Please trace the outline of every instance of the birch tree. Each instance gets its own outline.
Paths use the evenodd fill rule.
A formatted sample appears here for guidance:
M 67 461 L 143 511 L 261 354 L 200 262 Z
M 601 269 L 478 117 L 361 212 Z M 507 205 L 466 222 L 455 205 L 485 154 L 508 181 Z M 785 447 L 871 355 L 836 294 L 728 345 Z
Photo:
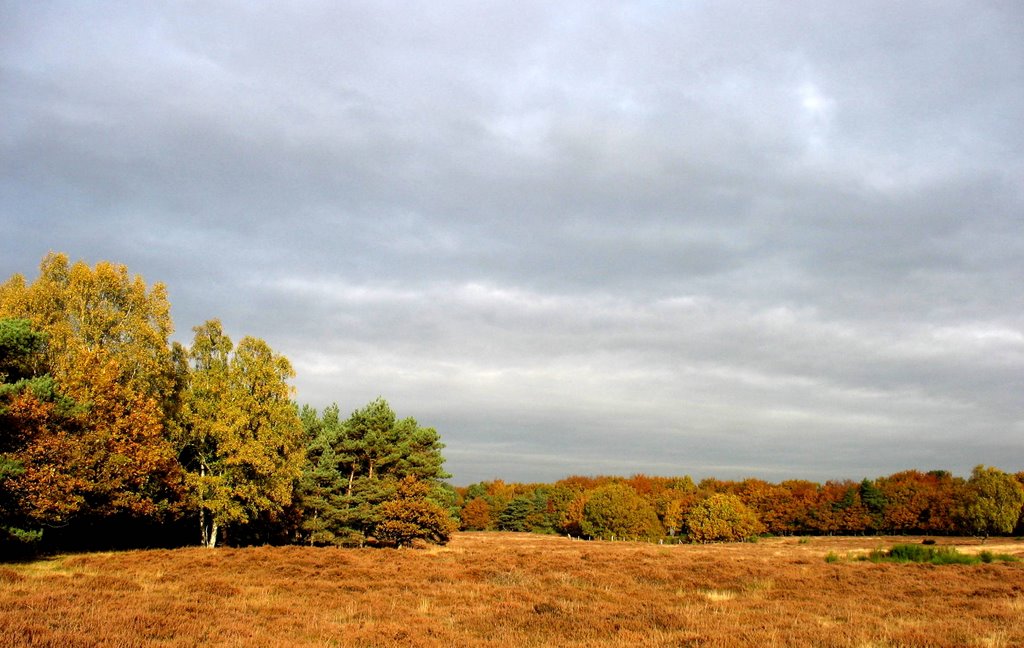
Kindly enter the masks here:
M 216 319 L 194 329 L 195 337 L 189 355 L 191 370 L 183 398 L 180 458 L 185 469 L 189 503 L 198 516 L 202 545 L 216 547 L 219 532 L 225 525 L 246 523 L 262 513 L 277 514 L 290 502 L 294 486 L 301 473 L 304 451 L 302 424 L 292 400 L 292 390 L 286 381 L 295 375 L 287 358 L 273 352 L 263 340 L 245 337 L 236 349 Z

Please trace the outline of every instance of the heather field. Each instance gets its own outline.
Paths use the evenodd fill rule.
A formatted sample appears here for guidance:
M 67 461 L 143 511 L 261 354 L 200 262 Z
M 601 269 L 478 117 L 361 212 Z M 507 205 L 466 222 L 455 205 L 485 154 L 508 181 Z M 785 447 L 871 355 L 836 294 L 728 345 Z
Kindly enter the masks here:
M 919 538 L 773 538 L 750 544 L 664 546 L 634 543 L 585 542 L 561 537 L 502 533 L 461 533 L 446 547 L 392 550 L 285 547 L 162 550 L 70 555 L 28 563 L 0 564 L 0 645 L 19 646 L 566 646 L 1023 646 L 1024 636 L 1024 562 L 970 565 L 875 564 L 854 559 L 872 550 Z M 1024 541 L 991 540 L 983 547 L 971 539 L 939 539 L 939 545 L 955 545 L 964 553 L 989 550 L 1024 558 Z

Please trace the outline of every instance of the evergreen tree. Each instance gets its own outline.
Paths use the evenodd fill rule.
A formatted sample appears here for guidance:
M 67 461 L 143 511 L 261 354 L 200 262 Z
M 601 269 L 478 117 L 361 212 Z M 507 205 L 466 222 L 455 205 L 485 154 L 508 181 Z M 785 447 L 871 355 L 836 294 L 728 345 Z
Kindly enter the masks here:
M 537 510 L 533 498 L 524 495 L 513 498 L 505 508 L 499 517 L 498 526 L 499 530 L 508 531 L 520 532 L 529 530 L 527 526 L 527 518 Z
M 395 509 L 380 509 L 383 502 L 395 500 L 399 482 L 412 477 L 425 487 L 423 499 L 428 499 L 444 510 L 453 496 L 441 481 L 449 476 L 443 469 L 442 443 L 435 429 L 421 426 L 412 418 L 399 419 L 386 401 L 380 398 L 356 410 L 343 422 L 338 421 L 338 408 L 334 404 L 318 416 L 309 408 L 304 408 L 303 418 L 307 433 L 308 460 L 300 483 L 299 495 L 302 511 L 301 540 L 314 544 L 362 544 L 378 525 L 382 511 Z

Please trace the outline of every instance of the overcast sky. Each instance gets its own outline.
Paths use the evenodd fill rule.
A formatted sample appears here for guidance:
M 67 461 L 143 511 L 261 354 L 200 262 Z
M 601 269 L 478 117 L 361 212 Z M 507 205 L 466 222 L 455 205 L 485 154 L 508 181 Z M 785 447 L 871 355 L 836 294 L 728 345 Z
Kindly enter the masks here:
M 259 335 L 294 363 L 297 401 L 350 411 L 383 394 L 398 412 L 440 431 L 454 484 L 493 478 L 550 481 L 571 474 L 634 474 L 817 479 L 873 477 L 911 468 L 967 472 L 977 463 L 1024 470 L 1024 6 L 1019 2 L 749 2 L 204 2 L 0 2 L 0 281 L 18 271 L 34 279 L 41 259 L 51 249 L 88 262 L 112 260 L 169 289 L 178 340 L 188 343 L 192 327 L 218 316 L 234 339 Z

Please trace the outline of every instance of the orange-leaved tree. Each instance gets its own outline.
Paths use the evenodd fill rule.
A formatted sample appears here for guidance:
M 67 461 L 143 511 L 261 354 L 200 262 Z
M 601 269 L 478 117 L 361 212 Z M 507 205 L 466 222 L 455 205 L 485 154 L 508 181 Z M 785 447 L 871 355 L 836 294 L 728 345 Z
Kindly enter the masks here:
M 27 435 L 21 448 L 19 487 L 38 518 L 63 523 L 78 516 L 153 515 L 169 510 L 180 496 L 180 475 L 168 435 L 174 412 L 181 373 L 168 339 L 172 329 L 166 292 L 160 283 L 148 289 L 141 276 L 131 276 L 124 266 L 101 261 L 93 268 L 81 261 L 70 265 L 65 255 L 51 253 L 42 261 L 39 278 L 30 283 L 17 274 L 0 286 L 0 317 L 23 318 L 45 337 L 41 363 L 54 382 L 54 391 L 77 405 L 58 421 L 45 414 L 46 404 L 36 407 L 37 424 L 22 428 Z
M 421 481 L 411 474 L 398 482 L 395 496 L 375 507 L 377 521 L 373 529 L 373 535 L 379 542 L 401 546 L 405 545 L 416 539 L 428 540 L 440 544 L 446 544 L 456 529 L 456 524 L 447 510 L 427 497 L 432 489 L 428 482 Z
M 461 528 L 464 530 L 488 530 L 492 528 L 493 523 L 490 506 L 483 497 L 476 497 L 466 502 L 461 511 Z

